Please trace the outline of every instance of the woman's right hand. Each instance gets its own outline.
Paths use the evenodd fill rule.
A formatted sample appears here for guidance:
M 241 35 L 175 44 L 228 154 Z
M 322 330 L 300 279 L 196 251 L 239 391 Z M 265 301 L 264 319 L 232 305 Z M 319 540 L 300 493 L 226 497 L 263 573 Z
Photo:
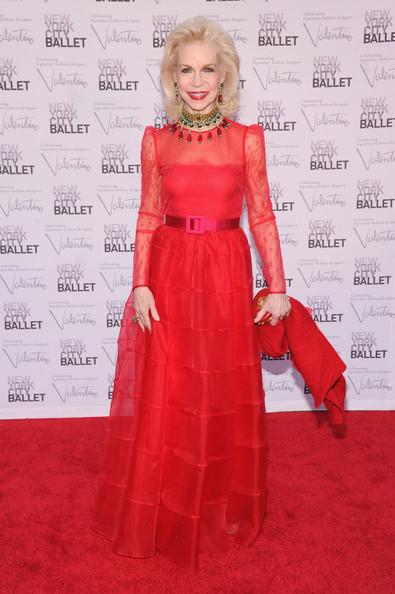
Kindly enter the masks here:
M 151 315 L 156 321 L 160 321 L 159 315 L 156 308 L 154 296 L 148 286 L 138 286 L 133 291 L 133 303 L 136 314 L 141 318 L 137 322 L 144 333 L 146 327 L 152 333 L 151 323 L 149 313 L 151 310 Z

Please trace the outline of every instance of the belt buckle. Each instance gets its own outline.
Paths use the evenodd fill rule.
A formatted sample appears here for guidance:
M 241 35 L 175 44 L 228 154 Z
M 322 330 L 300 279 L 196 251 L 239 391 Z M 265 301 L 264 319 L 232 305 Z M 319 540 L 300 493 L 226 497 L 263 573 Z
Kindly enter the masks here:
M 201 215 L 187 215 L 186 218 L 186 232 L 201 234 L 205 232 L 205 216 Z M 193 228 L 193 224 L 192 221 L 197 221 L 195 220 L 199 221 L 199 227 L 197 228 Z

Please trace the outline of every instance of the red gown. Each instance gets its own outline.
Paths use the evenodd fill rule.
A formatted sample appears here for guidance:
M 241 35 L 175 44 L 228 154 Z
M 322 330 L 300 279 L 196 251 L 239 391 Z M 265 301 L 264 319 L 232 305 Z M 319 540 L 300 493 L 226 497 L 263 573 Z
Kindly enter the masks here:
M 224 551 L 232 542 L 250 546 L 260 534 L 266 510 L 268 445 L 265 421 L 265 407 L 259 347 L 252 314 L 253 280 L 250 245 L 242 227 L 195 233 L 164 224 L 164 213 L 178 216 L 201 215 L 217 218 L 232 218 L 240 216 L 245 195 L 250 230 L 264 265 L 264 273 L 271 292 L 286 292 L 279 237 L 271 204 L 267 178 L 263 129 L 255 124 L 247 126 L 230 119 L 231 125 L 218 137 L 214 130 L 211 142 L 207 141 L 208 131 L 202 132 L 203 143 L 197 143 L 199 132 L 191 131 L 192 143 L 179 142 L 177 133 L 169 134 L 169 124 L 159 129 L 146 126 L 141 143 L 142 185 L 136 232 L 132 287 L 148 285 L 154 296 L 160 322 L 151 317 L 152 333 L 143 330 L 131 320 L 134 313 L 132 292 L 126 302 L 118 342 L 118 353 L 106 440 L 92 527 L 113 542 L 112 550 L 119 554 L 134 557 L 149 557 L 159 552 L 194 571 L 198 569 L 199 552 Z

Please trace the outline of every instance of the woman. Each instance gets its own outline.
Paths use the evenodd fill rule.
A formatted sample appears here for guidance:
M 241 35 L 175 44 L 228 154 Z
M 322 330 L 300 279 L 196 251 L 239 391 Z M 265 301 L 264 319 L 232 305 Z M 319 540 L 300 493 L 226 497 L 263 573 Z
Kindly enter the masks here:
M 121 327 L 106 450 L 95 511 L 94 529 L 113 541 L 113 552 L 133 557 L 148 557 L 158 551 L 196 571 L 200 552 L 225 550 L 232 542 L 250 546 L 259 535 L 266 509 L 267 440 L 261 366 L 255 323 L 274 324 L 289 313 L 278 232 L 270 200 L 266 171 L 263 129 L 256 124 L 242 125 L 229 117 L 236 111 L 239 59 L 232 39 L 219 25 L 202 17 L 194 17 L 178 25 L 168 37 L 161 67 L 161 80 L 166 111 L 172 122 L 159 129 L 146 126 L 141 145 L 142 178 L 141 201 L 137 222 L 133 271 L 133 289 L 126 303 Z M 264 307 L 252 318 L 253 283 L 250 247 L 245 233 L 238 224 L 245 194 L 249 226 L 264 265 L 264 272 L 270 291 Z

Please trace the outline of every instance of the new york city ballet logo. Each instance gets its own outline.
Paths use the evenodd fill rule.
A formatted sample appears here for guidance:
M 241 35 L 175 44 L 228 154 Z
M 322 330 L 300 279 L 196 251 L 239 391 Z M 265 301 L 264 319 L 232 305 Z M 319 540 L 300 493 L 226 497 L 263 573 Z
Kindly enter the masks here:
M 0 228 L 0 254 L 17 255 L 26 255 L 37 254 L 39 249 L 39 244 L 30 243 L 23 225 L 2 225 Z
M 287 118 L 285 113 L 285 109 L 282 101 L 279 100 L 267 101 L 258 102 L 258 107 L 259 113 L 257 123 L 262 126 L 265 131 L 278 132 L 289 132 L 295 130 L 296 121 L 292 121 Z
M 273 211 L 278 212 L 289 212 L 294 210 L 295 202 L 290 200 L 284 200 L 284 192 L 283 188 L 279 182 L 274 182 L 270 184 L 270 196 L 272 200 Z
M 30 86 L 31 81 L 27 80 L 21 79 L 18 75 L 16 67 L 12 58 L 0 58 L 0 91 L 22 91 L 20 92 L 28 91 Z
M 349 159 L 338 159 L 338 148 L 334 140 L 312 140 L 311 145 L 310 170 L 315 171 L 320 171 L 325 170 L 330 171 L 347 170 L 349 165 Z
M 161 15 L 153 15 L 152 18 L 153 29 L 152 38 L 152 44 L 153 48 L 162 48 L 165 44 L 168 36 L 171 31 L 176 27 L 177 23 L 177 15 L 169 15 L 163 14 Z
M 272 47 L 285 46 L 296 46 L 297 42 L 299 36 L 287 34 L 287 24 L 283 13 L 266 13 L 262 14 L 259 14 L 258 46 L 268 46 Z
M 131 241 L 131 230 L 128 225 L 115 223 L 113 224 L 108 224 L 104 225 L 104 231 L 105 235 L 104 240 L 104 251 L 107 253 L 111 253 L 115 252 L 120 253 L 126 253 L 134 251 L 134 245 Z
M 395 118 L 387 115 L 389 111 L 388 104 L 384 97 L 370 97 L 368 98 L 363 98 L 361 102 L 360 127 L 362 129 L 392 128 Z
M 371 331 L 359 331 L 352 333 L 352 342 L 350 352 L 351 359 L 385 359 L 389 350 L 383 349 L 378 348 L 378 342 L 375 333 Z
M 98 358 L 97 356 L 89 355 L 87 353 L 87 348 L 83 339 L 77 338 L 79 339 L 68 338 L 59 340 L 60 346 L 60 366 L 65 367 L 96 366 Z
M 83 204 L 82 202 L 81 193 L 76 185 L 71 185 L 63 184 L 59 185 L 53 186 L 53 214 L 57 216 L 61 215 L 72 216 L 79 215 L 77 216 L 92 215 L 93 205 L 89 204 Z
M 44 15 L 45 29 L 45 45 L 49 48 L 85 48 L 86 42 L 86 37 L 75 36 L 74 25 L 70 14 L 64 14 L 52 13 Z
M 316 249 L 317 248 L 344 248 L 346 240 L 346 238 L 337 237 L 334 225 L 332 219 L 317 219 L 315 220 L 309 220 L 308 248 Z
M 168 124 L 169 122 L 167 115 L 164 109 L 163 104 L 154 102 L 154 116 L 153 125 L 156 129 L 160 129 L 164 126 Z
M 384 192 L 384 187 L 381 179 L 366 179 L 362 180 L 358 180 L 357 186 L 356 209 L 383 209 L 392 208 L 395 203 L 395 198 L 387 197 Z
M 120 328 L 124 307 L 122 301 L 118 300 L 106 300 L 106 328 Z
M 101 151 L 102 155 L 101 164 L 101 170 L 102 174 L 129 174 L 133 173 L 136 174 L 140 173 L 140 164 L 128 162 L 129 156 L 128 150 L 126 144 L 118 144 L 108 143 L 106 144 L 101 144 Z
M 30 403 L 43 402 L 46 396 L 45 392 L 36 390 L 34 383 L 29 375 L 15 375 L 7 377 L 8 389 L 8 403 Z
M 76 109 L 74 103 L 70 102 L 57 102 L 53 103 L 49 103 L 49 112 L 50 116 L 49 121 L 49 129 L 51 134 L 70 134 L 74 135 L 76 134 L 80 135 L 87 134 L 90 126 L 88 123 L 79 123 Z
M 382 273 L 382 264 L 378 257 L 370 256 L 363 257 L 358 257 L 354 259 L 354 269 L 353 284 L 356 286 L 385 286 L 390 284 L 392 277 L 392 275 Z
M 336 56 L 321 56 L 313 57 L 313 73 L 312 84 L 313 88 L 319 88 L 323 87 L 328 88 L 346 88 L 351 86 L 352 77 L 341 76 L 341 68 L 339 58 Z
M 57 291 L 60 293 L 90 293 L 95 291 L 96 283 L 94 282 L 89 282 L 85 280 L 85 273 L 80 264 L 74 263 L 67 264 L 57 264 Z
M 307 297 L 307 304 L 312 310 L 312 315 L 315 322 L 324 323 L 337 323 L 342 321 L 344 314 L 339 312 L 333 311 L 333 303 L 331 297 L 328 295 L 313 295 Z
M 365 11 L 365 25 L 363 33 L 363 44 L 384 43 L 388 43 L 395 42 L 395 32 L 393 29 L 393 17 L 391 11 L 388 9 L 374 9 L 369 11 Z
M 8 331 L 17 330 L 41 330 L 43 326 L 43 320 L 35 319 L 33 318 L 29 304 L 26 302 L 21 302 L 4 302 L 3 306 L 4 310 L 4 329 Z
M 10 175 L 16 176 L 21 175 L 33 175 L 35 167 L 33 164 L 26 164 L 24 161 L 22 152 L 20 149 L 18 144 L 11 144 L 5 143 L 0 145 L 0 174 L 5 176 Z
M 99 91 L 115 91 L 124 92 L 137 91 L 140 81 L 131 79 L 128 76 L 127 69 L 123 58 L 104 58 L 98 60 L 99 77 L 98 78 L 98 87 Z

